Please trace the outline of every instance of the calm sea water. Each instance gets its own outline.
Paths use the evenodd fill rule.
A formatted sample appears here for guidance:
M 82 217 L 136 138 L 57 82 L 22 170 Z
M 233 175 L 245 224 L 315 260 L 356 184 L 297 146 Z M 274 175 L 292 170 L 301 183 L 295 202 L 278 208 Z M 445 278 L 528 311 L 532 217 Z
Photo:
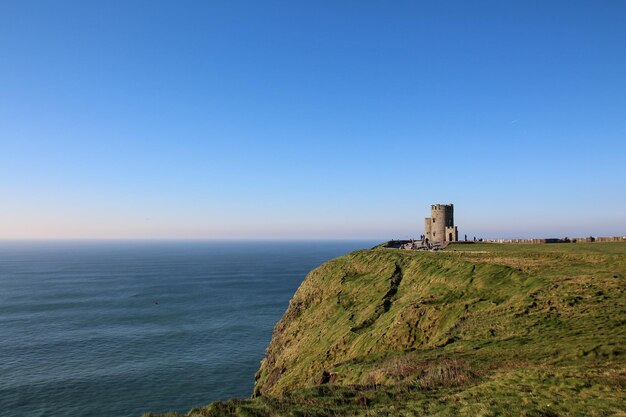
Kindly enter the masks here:
M 0 416 L 139 416 L 144 412 L 181 411 L 219 399 L 250 396 L 254 377 L 274 326 L 285 310 L 289 300 L 308 271 L 329 259 L 356 249 L 371 247 L 377 242 L 0 242 Z

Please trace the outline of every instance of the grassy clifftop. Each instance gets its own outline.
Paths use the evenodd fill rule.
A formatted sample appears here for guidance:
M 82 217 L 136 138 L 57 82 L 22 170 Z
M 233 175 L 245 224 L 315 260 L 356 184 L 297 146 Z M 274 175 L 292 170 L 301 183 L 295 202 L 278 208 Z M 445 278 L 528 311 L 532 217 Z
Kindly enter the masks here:
M 191 411 L 189 415 L 517 415 L 540 416 L 583 415 L 626 415 L 626 244 L 612 243 L 548 245 L 453 245 L 443 252 L 413 252 L 379 248 L 351 253 L 333 260 L 312 271 L 295 294 L 283 318 L 278 323 L 257 376 L 254 399 L 220 402 Z

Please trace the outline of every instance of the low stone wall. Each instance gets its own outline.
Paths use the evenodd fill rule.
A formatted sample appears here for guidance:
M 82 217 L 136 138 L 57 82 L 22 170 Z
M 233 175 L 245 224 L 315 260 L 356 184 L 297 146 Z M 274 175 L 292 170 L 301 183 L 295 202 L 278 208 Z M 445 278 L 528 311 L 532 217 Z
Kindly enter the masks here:
M 595 241 L 598 242 L 626 242 L 626 236 L 622 236 L 620 237 L 599 237 L 595 238 Z
M 603 242 L 626 242 L 626 236 L 615 236 L 613 237 L 598 237 L 562 238 L 506 239 L 492 239 L 477 241 L 438 242 L 433 243 L 430 248 L 423 246 L 420 240 L 392 240 L 385 243 L 382 247 L 398 249 L 411 249 L 415 250 L 436 248 L 436 250 L 449 244 L 457 245 L 462 244 L 488 243 L 505 244 L 542 244 L 565 243 L 580 243 Z
M 526 244 L 558 243 L 579 243 L 602 242 L 626 242 L 626 236 L 615 236 L 613 237 L 600 237 L 564 238 L 554 238 L 532 239 L 495 239 L 485 240 L 485 242 L 490 243 Z
M 490 243 L 505 243 L 526 244 L 552 243 L 554 241 L 558 241 L 558 239 L 538 239 L 534 238 L 536 239 L 491 239 L 485 240 L 485 242 Z
M 405 244 L 412 242 L 414 242 L 411 240 L 390 240 L 383 245 L 383 247 L 389 248 L 398 249 Z

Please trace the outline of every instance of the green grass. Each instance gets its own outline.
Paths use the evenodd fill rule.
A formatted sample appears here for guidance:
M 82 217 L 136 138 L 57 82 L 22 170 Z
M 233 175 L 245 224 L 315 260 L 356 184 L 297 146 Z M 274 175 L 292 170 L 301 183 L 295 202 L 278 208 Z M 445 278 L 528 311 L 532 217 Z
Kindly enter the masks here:
M 415 252 L 379 248 L 356 252 L 334 259 L 311 272 L 302 284 L 276 328 L 256 379 L 254 399 L 219 402 L 191 411 L 189 416 L 256 415 L 261 416 L 408 415 L 466 416 L 514 415 L 543 416 L 626 415 L 626 243 L 594 243 L 586 244 L 501 245 L 495 244 L 450 245 L 444 252 Z

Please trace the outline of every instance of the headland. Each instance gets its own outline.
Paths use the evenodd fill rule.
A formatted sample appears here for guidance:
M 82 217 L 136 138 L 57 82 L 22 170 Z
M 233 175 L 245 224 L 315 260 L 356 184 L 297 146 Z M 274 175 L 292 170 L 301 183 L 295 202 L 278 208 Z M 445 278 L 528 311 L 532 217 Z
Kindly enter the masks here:
M 332 416 L 343 415 L 366 416 L 497 416 L 594 416 L 624 415 L 626 380 L 626 242 L 599 242 L 555 245 L 543 244 L 508 245 L 482 242 L 469 245 L 450 245 L 438 251 L 405 251 L 382 247 L 353 252 L 325 263 L 308 274 L 273 331 L 273 337 L 255 379 L 254 398 L 222 401 L 191 410 L 189 416 Z

